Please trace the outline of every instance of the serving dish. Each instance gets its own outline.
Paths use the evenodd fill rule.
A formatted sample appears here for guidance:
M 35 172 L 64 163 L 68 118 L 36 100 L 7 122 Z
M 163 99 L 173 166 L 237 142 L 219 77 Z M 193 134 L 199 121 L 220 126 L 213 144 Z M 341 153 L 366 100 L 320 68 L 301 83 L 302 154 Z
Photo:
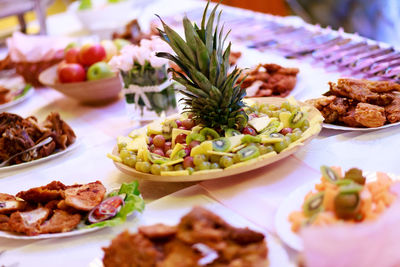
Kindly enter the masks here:
M 283 242 L 293 249 L 299 251 L 303 250 L 302 241 L 298 233 L 292 232 L 292 224 L 288 219 L 290 214 L 295 211 L 301 210 L 305 197 L 309 192 L 314 190 L 314 186 L 320 182 L 320 180 L 314 180 L 301 186 L 292 192 L 288 197 L 284 199 L 278 210 L 276 214 L 275 221 L 275 227 L 278 235 Z M 366 179 L 366 182 L 371 182 L 377 180 L 377 172 L 367 171 L 363 173 Z M 394 180 L 399 180 L 400 177 L 392 174 L 388 175 Z
M 65 95 L 78 101 L 84 104 L 95 105 L 99 105 L 109 103 L 118 99 L 122 87 L 120 79 L 118 75 L 113 76 L 113 77 L 90 81 L 71 83 L 61 83 L 57 82 L 57 66 L 54 66 L 47 69 L 40 74 L 39 79 L 41 83 L 58 91 Z
M 272 163 L 287 157 L 294 153 L 302 146 L 310 142 L 320 132 L 322 120 L 323 119 L 318 110 L 313 107 L 303 103 L 299 103 L 300 107 L 307 109 L 310 123 L 310 127 L 304 132 L 302 137 L 299 142 L 277 154 L 275 151 L 247 161 L 246 163 L 236 167 L 235 165 L 223 170 L 212 170 L 196 173 L 195 171 L 193 174 L 184 176 L 180 175 L 174 176 L 163 176 L 140 172 L 120 162 L 114 161 L 114 163 L 118 169 L 124 173 L 136 178 L 152 181 L 177 182 L 183 182 L 200 181 L 226 177 L 243 173 L 272 164 Z M 253 101 L 257 103 L 272 104 L 279 106 L 286 101 L 284 98 L 270 97 L 264 97 L 260 98 L 255 98 L 246 101 Z M 112 152 L 112 155 L 117 156 L 119 155 L 118 150 L 118 146 L 115 146 Z M 146 126 L 137 131 L 146 131 Z

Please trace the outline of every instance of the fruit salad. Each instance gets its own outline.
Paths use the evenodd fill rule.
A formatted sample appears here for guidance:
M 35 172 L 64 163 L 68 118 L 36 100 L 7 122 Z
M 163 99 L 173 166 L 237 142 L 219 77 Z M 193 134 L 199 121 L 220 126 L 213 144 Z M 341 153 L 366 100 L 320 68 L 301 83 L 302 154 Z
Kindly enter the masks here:
M 354 168 L 348 169 L 343 176 L 341 169 L 337 167 L 322 166 L 321 171 L 322 175 L 321 179 L 321 183 L 315 185 L 316 191 L 309 192 L 306 196 L 301 211 L 294 211 L 289 216 L 293 231 L 298 232 L 303 226 L 315 226 L 328 225 L 345 222 L 350 223 L 357 223 L 374 220 L 390 206 L 396 198 L 396 195 L 389 190 L 394 182 L 387 174 L 377 172 L 376 180 L 367 182 L 365 177 L 360 169 Z
M 190 113 L 185 113 L 178 117 L 155 121 L 146 127 L 133 131 L 127 136 L 118 137 L 118 155 L 109 155 L 112 159 L 135 169 L 140 172 L 166 176 L 173 176 L 188 175 L 211 172 L 215 172 L 250 164 L 255 161 L 262 160 L 282 152 L 300 143 L 309 136 L 312 131 L 308 117 L 307 106 L 300 107 L 294 98 L 290 98 L 280 105 L 261 103 L 252 103 L 244 109 L 249 118 L 248 125 L 239 130 L 229 128 L 223 129 L 215 129 L 203 126 L 194 120 Z

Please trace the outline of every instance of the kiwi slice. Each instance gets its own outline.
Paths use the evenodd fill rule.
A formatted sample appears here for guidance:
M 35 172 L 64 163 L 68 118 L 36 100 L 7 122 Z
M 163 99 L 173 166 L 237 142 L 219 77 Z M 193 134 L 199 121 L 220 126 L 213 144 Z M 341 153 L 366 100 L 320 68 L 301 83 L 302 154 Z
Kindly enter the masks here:
M 168 158 L 160 156 L 160 155 L 153 153 L 149 153 L 149 154 L 148 158 L 150 162 L 157 164 L 162 164 L 168 162 L 169 160 Z
M 366 179 L 363 175 L 363 171 L 357 168 L 352 168 L 345 172 L 345 174 L 344 179 L 348 179 L 353 181 L 358 184 L 363 185 L 365 184 Z
M 247 134 L 243 137 L 242 136 L 241 142 L 244 143 L 248 144 L 249 143 L 260 143 L 261 141 L 261 137 L 257 136 L 254 136 Z
M 205 138 L 205 140 L 211 140 L 215 139 L 220 138 L 220 135 L 214 130 L 210 128 L 207 127 L 203 128 L 200 132 L 200 134 L 204 136 Z
M 245 161 L 258 157 L 260 154 L 259 148 L 254 145 L 250 145 L 238 151 L 237 153 L 239 156 L 240 161 Z
M 240 135 L 242 134 L 238 131 L 234 129 L 228 129 L 226 130 L 225 131 L 225 137 L 230 137 L 238 135 Z
M 331 168 L 323 165 L 323 166 L 320 167 L 320 170 L 324 178 L 333 183 L 336 183 L 340 178 L 338 174 Z
M 360 197 L 358 193 L 353 193 L 341 192 L 335 197 L 334 202 L 334 207 L 335 213 L 338 218 L 345 219 L 352 219 L 356 218 L 359 214 L 359 212 L 361 205 Z
M 323 206 L 324 192 L 320 192 L 308 198 L 303 205 L 303 211 L 306 216 L 309 217 L 313 216 L 315 214 L 319 213 L 323 208 Z
M 263 134 L 269 135 L 269 134 L 277 132 L 280 126 L 280 122 L 276 120 L 275 121 L 271 121 L 267 127 L 260 133 Z
M 205 141 L 205 136 L 201 134 L 197 133 L 192 133 L 188 135 L 187 135 L 186 139 L 186 143 L 189 145 L 192 141 L 197 141 L 201 142 Z
M 213 151 L 224 152 L 228 151 L 231 145 L 230 139 L 223 137 L 220 138 L 216 139 L 212 141 L 213 149 Z
M 297 112 L 293 112 L 289 118 L 289 127 L 293 128 L 297 128 L 301 127 L 306 118 L 306 114 L 304 112 L 300 111 L 295 111 Z

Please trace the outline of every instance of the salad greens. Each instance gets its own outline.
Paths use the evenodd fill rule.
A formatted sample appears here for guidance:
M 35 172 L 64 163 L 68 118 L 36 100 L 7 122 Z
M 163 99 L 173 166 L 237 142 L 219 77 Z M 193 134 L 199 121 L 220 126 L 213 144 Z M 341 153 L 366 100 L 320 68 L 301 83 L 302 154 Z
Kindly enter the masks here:
M 16 100 L 22 97 L 27 94 L 32 87 L 30 84 L 26 84 L 22 91 L 22 92 L 15 97 L 14 100 Z
M 145 204 L 143 199 L 140 195 L 138 188 L 138 183 L 139 182 L 135 181 L 131 183 L 123 183 L 118 191 L 114 191 L 109 194 L 107 198 L 115 196 L 121 196 L 124 200 L 124 204 L 116 215 L 116 216 L 108 220 L 103 221 L 86 226 L 86 228 L 101 227 L 106 227 L 119 225 L 125 222 L 127 217 L 135 211 L 140 212 L 144 211 Z

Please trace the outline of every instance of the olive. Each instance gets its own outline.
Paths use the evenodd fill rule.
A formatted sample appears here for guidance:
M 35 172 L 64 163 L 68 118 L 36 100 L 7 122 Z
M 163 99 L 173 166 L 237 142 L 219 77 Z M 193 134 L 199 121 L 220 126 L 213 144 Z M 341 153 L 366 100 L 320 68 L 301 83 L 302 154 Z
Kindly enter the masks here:
M 356 218 L 359 212 L 360 208 L 360 198 L 358 193 L 340 193 L 335 197 L 334 201 L 334 205 L 335 213 L 338 218 L 345 219 L 352 219 Z
M 362 170 L 355 168 L 350 168 L 345 174 L 345 179 L 349 179 L 353 181 L 358 184 L 363 185 L 365 184 L 366 179 L 363 175 Z

